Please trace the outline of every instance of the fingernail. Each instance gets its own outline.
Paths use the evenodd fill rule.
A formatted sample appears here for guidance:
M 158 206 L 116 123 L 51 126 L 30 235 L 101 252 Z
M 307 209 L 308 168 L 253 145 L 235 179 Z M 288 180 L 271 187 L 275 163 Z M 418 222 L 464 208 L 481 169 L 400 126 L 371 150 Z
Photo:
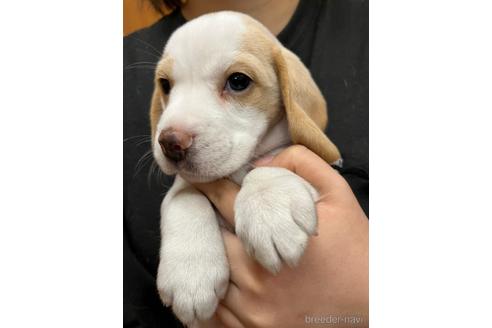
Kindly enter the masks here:
M 272 161 L 274 157 L 275 156 L 270 155 L 266 155 L 268 156 L 262 157 L 254 162 L 254 166 L 259 166 L 266 165 Z

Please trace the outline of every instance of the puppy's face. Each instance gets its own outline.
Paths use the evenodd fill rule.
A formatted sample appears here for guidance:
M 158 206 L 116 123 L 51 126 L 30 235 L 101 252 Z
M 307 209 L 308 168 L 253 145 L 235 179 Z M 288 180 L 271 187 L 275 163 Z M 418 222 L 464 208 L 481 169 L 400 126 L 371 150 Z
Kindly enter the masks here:
M 200 182 L 209 181 L 229 175 L 251 160 L 256 147 L 270 126 L 279 119 L 282 104 L 277 76 L 272 58 L 272 49 L 276 42 L 275 38 L 258 23 L 244 15 L 228 12 L 222 12 L 203 16 L 184 25 L 173 34 L 166 45 L 163 56 L 157 66 L 153 102 L 151 111 L 153 152 L 158 165 L 167 174 L 179 174 L 191 181 Z
M 327 123 L 327 112 L 325 100 L 306 67 L 293 53 L 283 47 L 263 25 L 246 15 L 232 12 L 220 12 L 202 16 L 184 25 L 173 33 L 165 48 L 163 56 L 157 66 L 151 108 L 152 145 L 155 159 L 162 170 L 168 174 L 178 173 L 191 182 L 206 182 L 230 175 L 249 162 L 268 129 L 285 117 L 288 124 L 288 133 L 292 142 L 304 145 L 330 163 L 341 159 L 337 148 L 322 132 Z

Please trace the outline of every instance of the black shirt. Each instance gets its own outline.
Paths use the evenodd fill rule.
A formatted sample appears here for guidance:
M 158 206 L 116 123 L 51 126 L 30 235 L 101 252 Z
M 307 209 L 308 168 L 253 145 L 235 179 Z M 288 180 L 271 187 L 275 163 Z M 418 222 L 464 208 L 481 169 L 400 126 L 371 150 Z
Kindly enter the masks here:
M 159 213 L 160 204 L 173 179 L 158 173 L 157 167 L 151 165 L 149 112 L 153 83 L 153 65 L 157 62 L 167 40 L 173 31 L 187 21 L 178 10 L 149 27 L 124 38 L 124 319 L 125 327 L 169 327 L 180 326 L 169 310 L 162 305 L 157 294 L 155 279 L 157 271 L 160 240 Z M 301 0 L 291 20 L 278 36 L 283 45 L 298 55 L 308 68 L 321 90 L 328 104 L 329 124 L 325 131 L 339 148 L 344 159 L 344 168 L 339 171 L 349 183 L 364 211 L 368 213 L 368 2 L 360 0 Z

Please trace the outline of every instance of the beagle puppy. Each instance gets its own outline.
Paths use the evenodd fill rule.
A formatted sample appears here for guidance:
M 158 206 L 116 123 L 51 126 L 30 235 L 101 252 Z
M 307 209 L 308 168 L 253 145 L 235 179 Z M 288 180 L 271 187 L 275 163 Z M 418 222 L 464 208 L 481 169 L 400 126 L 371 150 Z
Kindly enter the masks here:
M 322 133 L 328 121 L 325 101 L 309 72 L 296 55 L 288 50 L 261 24 L 247 15 L 234 12 L 217 12 L 199 17 L 183 25 L 172 34 L 157 65 L 150 113 L 153 154 L 157 163 L 164 173 L 176 176 L 174 183 L 162 202 L 161 211 L 161 244 L 157 286 L 163 303 L 172 307 L 175 314 L 182 322 L 188 325 L 210 318 L 227 289 L 229 281 L 229 268 L 220 228 L 220 216 L 206 197 L 192 186 L 189 182 L 207 182 L 226 177 L 242 185 L 234 205 L 235 213 L 235 232 L 250 255 L 271 273 L 278 273 L 283 262 L 294 267 L 303 253 L 310 235 L 316 233 L 317 221 L 315 205 L 318 196 L 316 190 L 304 180 L 286 169 L 271 167 L 254 168 L 251 163 L 262 156 L 275 154 L 290 144 L 302 144 L 330 163 L 340 161 L 338 148 Z

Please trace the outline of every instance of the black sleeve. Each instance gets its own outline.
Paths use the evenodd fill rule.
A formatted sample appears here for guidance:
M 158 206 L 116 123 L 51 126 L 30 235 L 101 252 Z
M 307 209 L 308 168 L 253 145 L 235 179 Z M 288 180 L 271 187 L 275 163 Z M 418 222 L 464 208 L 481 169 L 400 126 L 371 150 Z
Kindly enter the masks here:
M 134 33 L 124 38 L 123 46 L 124 60 L 124 126 L 123 130 L 124 136 L 124 176 L 123 243 L 123 259 L 124 263 L 123 292 L 124 327 L 182 327 L 169 308 L 164 307 L 159 297 L 155 281 L 158 266 L 160 237 L 159 230 L 159 210 L 163 195 L 172 183 L 171 177 L 158 178 L 151 167 L 150 144 L 150 131 L 148 112 L 153 86 L 154 66 L 158 59 L 167 39 L 176 28 L 183 23 L 179 15 L 173 14 L 149 27 Z
M 367 217 L 369 217 L 369 168 L 368 164 L 359 164 L 358 166 L 350 167 L 345 167 L 341 168 L 335 167 L 348 183 Z
M 183 327 L 174 316 L 169 308 L 164 307 L 159 298 L 155 282 L 155 276 L 147 270 L 138 258 L 131 246 L 130 240 L 126 226 L 124 226 L 124 238 L 123 263 L 124 267 L 123 288 L 123 296 L 124 302 L 123 306 L 124 316 L 124 328 L 157 327 Z

